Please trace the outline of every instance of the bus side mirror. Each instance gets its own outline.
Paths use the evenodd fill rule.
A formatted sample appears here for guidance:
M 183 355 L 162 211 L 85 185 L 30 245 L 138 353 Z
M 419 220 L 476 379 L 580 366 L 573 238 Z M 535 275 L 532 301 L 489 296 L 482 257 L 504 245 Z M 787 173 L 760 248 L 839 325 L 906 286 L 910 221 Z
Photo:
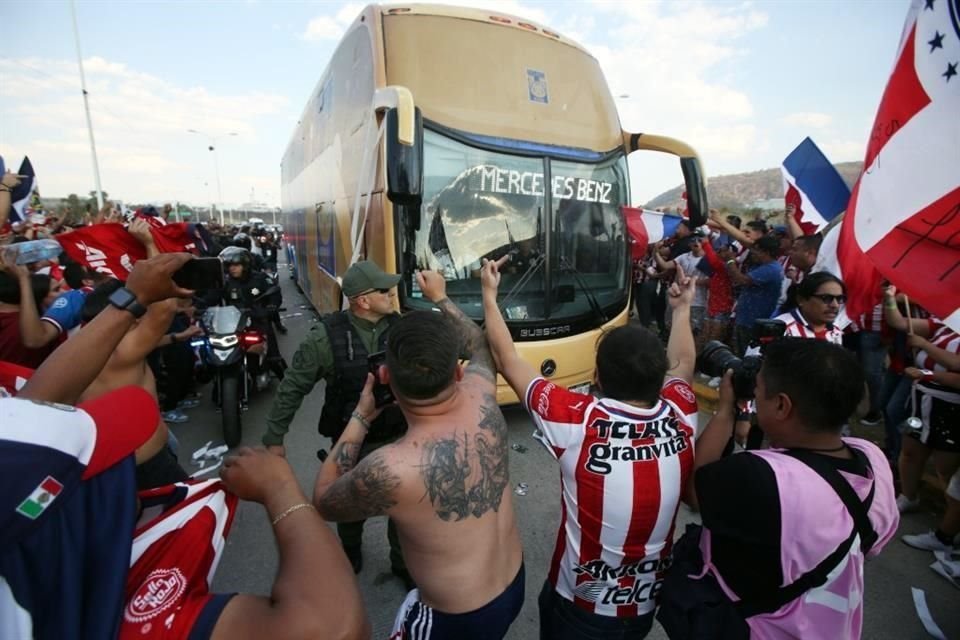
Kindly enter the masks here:
M 400 108 L 392 108 L 386 111 L 386 149 L 387 195 L 392 202 L 401 205 L 421 206 L 423 187 L 423 137 L 422 116 L 419 108 L 414 108 L 413 118 L 414 132 L 412 144 L 403 143 L 400 138 L 401 120 Z
M 705 183 L 703 178 L 701 166 L 697 158 L 683 157 L 680 160 L 686 191 L 686 203 L 690 222 L 695 227 L 705 225 L 708 218 L 708 204 Z

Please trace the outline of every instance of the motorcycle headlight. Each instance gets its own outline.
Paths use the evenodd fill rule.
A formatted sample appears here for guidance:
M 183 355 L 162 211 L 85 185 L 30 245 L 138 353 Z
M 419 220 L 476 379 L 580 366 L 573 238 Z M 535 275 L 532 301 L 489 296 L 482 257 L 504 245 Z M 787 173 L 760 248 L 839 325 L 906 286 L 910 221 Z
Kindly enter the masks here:
M 240 341 L 236 335 L 226 335 L 228 336 L 216 337 L 211 337 L 209 340 L 211 345 L 215 347 L 228 348 L 236 345 Z

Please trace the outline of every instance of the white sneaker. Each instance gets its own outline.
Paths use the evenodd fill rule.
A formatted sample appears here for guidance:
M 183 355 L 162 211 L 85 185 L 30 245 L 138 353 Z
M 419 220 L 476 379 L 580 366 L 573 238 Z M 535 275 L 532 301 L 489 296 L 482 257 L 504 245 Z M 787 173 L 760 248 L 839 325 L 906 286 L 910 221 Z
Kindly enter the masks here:
M 908 499 L 906 496 L 901 494 L 897 497 L 896 502 L 899 513 L 903 514 L 919 510 L 920 504 L 919 498 L 912 500 Z
M 938 539 L 933 531 L 929 531 L 922 534 L 905 535 L 901 538 L 903 542 L 912 547 L 919 549 L 933 551 L 952 551 L 952 545 L 944 543 Z

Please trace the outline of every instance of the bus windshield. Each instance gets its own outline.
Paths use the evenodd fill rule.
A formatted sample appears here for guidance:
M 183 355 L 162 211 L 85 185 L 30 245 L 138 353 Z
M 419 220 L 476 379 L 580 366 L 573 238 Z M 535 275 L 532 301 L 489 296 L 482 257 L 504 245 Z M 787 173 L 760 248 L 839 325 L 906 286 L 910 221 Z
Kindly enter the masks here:
M 626 159 L 618 153 L 596 163 L 581 163 L 541 157 L 525 157 L 473 147 L 431 130 L 424 129 L 424 197 L 417 221 L 406 220 L 408 232 L 401 234 L 401 250 L 408 262 L 403 269 L 434 269 L 446 276 L 448 296 L 476 320 L 483 317 L 479 273 L 482 259 L 498 259 L 509 253 L 510 259 L 501 270 L 500 300 L 507 322 L 557 320 L 577 317 L 626 303 L 628 266 L 624 222 L 620 207 L 628 202 Z M 413 278 L 404 278 L 406 299 L 410 307 L 428 306 Z

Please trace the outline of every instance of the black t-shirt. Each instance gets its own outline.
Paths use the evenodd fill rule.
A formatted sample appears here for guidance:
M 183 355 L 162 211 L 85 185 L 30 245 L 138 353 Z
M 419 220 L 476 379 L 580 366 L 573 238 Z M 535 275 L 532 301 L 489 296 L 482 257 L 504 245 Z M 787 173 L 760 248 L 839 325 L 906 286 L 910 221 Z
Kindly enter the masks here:
M 780 547 L 781 539 L 781 515 L 779 489 L 773 469 L 763 458 L 746 452 L 727 457 L 700 468 L 695 474 L 695 484 L 703 524 L 711 533 L 711 554 L 713 563 L 729 587 L 743 600 L 768 595 L 783 584 Z M 869 477 L 865 464 L 858 460 L 823 456 L 839 471 Z M 799 492 L 803 488 L 791 488 Z

